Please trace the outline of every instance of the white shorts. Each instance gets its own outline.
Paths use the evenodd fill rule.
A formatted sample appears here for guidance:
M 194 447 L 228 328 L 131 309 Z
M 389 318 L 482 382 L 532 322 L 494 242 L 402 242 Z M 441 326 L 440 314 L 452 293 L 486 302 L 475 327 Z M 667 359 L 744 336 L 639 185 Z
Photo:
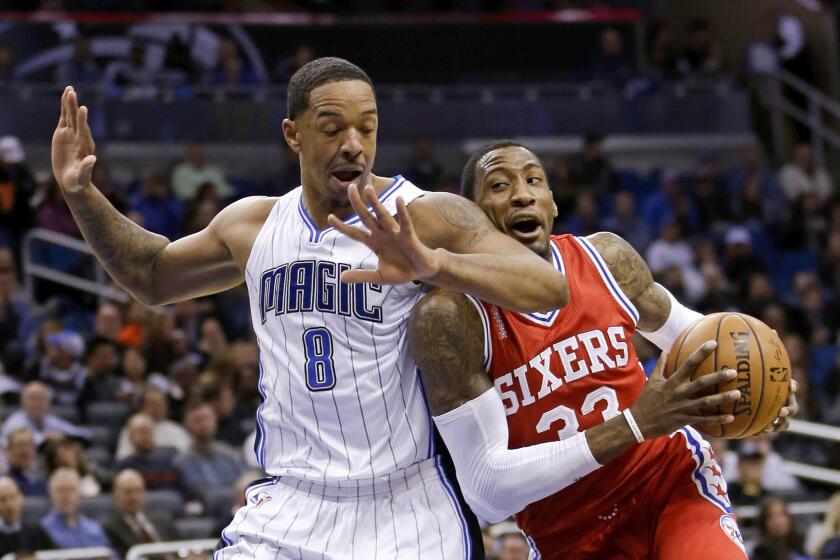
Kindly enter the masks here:
M 455 479 L 445 473 L 437 456 L 393 474 L 388 480 L 348 487 L 323 484 L 285 477 L 274 477 L 252 485 L 246 492 L 246 504 L 236 514 L 230 525 L 223 531 L 221 548 L 214 553 L 214 560 L 270 559 L 275 560 L 337 560 L 341 559 L 372 560 L 484 559 L 483 546 L 475 519 L 463 503 L 460 493 L 450 481 Z

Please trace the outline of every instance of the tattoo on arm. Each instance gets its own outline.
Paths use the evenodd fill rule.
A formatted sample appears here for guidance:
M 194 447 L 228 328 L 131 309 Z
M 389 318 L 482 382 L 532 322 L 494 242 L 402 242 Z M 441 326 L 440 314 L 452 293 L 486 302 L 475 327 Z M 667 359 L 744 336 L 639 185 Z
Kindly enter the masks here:
M 455 228 L 469 232 L 466 247 L 473 247 L 494 230 L 494 226 L 476 204 L 460 196 L 434 196 L 434 202 L 440 214 L 446 222 Z
M 670 300 L 664 290 L 655 283 L 651 272 L 645 261 L 631 245 L 619 236 L 608 232 L 600 232 L 587 237 L 608 265 L 613 276 L 626 296 L 632 301 L 640 316 L 638 328 L 646 332 L 655 331 L 664 324 L 670 312 Z
M 484 369 L 483 360 L 484 335 L 479 316 L 472 304 L 461 294 L 455 294 L 441 290 L 436 290 L 423 298 L 415 307 L 410 318 L 408 332 L 410 349 L 421 373 L 427 397 L 433 415 L 440 415 L 461 405 L 487 391 L 492 386 Z

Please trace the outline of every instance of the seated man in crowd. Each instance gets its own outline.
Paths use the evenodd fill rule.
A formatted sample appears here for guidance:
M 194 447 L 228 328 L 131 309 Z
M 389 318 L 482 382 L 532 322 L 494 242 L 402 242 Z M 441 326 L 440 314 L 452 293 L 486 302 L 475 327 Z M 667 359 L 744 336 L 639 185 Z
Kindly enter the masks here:
M 52 402 L 61 406 L 75 407 L 81 395 L 85 384 L 86 374 L 85 368 L 81 361 L 85 351 L 85 345 L 84 338 L 75 331 L 66 330 L 46 336 L 46 355 L 42 356 L 37 369 L 37 377 L 51 389 Z
M 146 486 L 149 490 L 169 490 L 182 491 L 181 473 L 175 464 L 175 450 L 171 448 L 157 448 L 156 443 L 153 420 L 147 415 L 140 413 L 131 417 L 126 426 L 130 442 L 134 450 L 133 454 L 120 461 L 117 466 L 117 470 L 134 469 L 141 474 Z
M 56 548 L 82 548 L 87 547 L 110 546 L 110 542 L 99 522 L 80 514 L 79 507 L 81 501 L 80 482 L 79 474 L 75 471 L 65 467 L 56 470 L 51 477 L 49 483 L 49 497 L 52 508 L 50 512 L 40 520 L 40 526 L 53 542 Z
M 153 515 L 146 515 L 143 510 L 146 499 L 146 489 L 143 478 L 140 473 L 132 469 L 126 469 L 119 472 L 114 480 L 113 493 L 115 510 L 103 520 L 103 527 L 113 546 L 120 554 L 124 554 L 133 546 L 139 544 L 177 540 L 178 536 L 174 530 L 172 518 Z
M 40 446 L 45 438 L 61 435 L 90 441 L 92 437 L 90 431 L 66 421 L 54 414 L 50 414 L 51 400 L 50 389 L 43 383 L 35 381 L 25 385 L 21 393 L 21 402 L 20 409 L 11 414 L 6 420 L 0 432 L 0 439 L 6 441 L 10 433 L 18 427 L 27 427 L 31 430 L 36 445 Z
M 37 450 L 32 432 L 29 428 L 22 426 L 11 431 L 6 439 L 6 451 L 9 464 L 8 475 L 15 483 L 20 491 L 27 496 L 36 495 L 47 496 L 47 483 L 37 463 Z
M 47 549 L 53 546 L 46 535 L 36 526 L 25 525 L 22 521 L 22 513 L 24 498 L 15 482 L 9 476 L 1 476 L 0 481 L 0 558 L 11 552 L 19 553 L 30 552 L 41 549 Z
M 191 438 L 188 432 L 179 424 L 169 419 L 167 395 L 158 388 L 146 387 L 143 394 L 139 412 L 151 418 L 154 422 L 154 439 L 159 447 L 171 447 L 182 453 L 187 452 L 191 445 Z M 116 458 L 120 460 L 132 455 L 135 451 L 130 441 L 127 427 L 121 431 L 117 448 Z
M 207 404 L 198 404 L 187 410 L 185 424 L 192 437 L 191 450 L 178 459 L 178 467 L 192 497 L 200 497 L 204 489 L 210 486 L 232 486 L 244 469 L 243 463 L 234 449 L 216 439 L 217 433 L 217 419 L 213 408 Z

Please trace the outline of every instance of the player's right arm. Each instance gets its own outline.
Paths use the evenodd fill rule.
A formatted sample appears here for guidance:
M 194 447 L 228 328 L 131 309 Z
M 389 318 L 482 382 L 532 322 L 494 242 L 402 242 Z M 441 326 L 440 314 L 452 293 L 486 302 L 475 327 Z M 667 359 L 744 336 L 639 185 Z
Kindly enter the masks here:
M 254 204 L 246 200 L 231 205 L 218 214 L 205 230 L 174 242 L 142 228 L 117 211 L 91 182 L 95 146 L 87 120 L 87 107 L 78 107 L 75 91 L 69 86 L 62 95 L 60 119 L 53 137 L 52 148 L 53 171 L 83 236 L 111 277 L 139 301 L 152 305 L 169 303 L 222 291 L 243 282 L 243 273 L 233 256 L 230 244 L 223 241 L 244 233 L 236 230 L 248 227 Z
M 465 296 L 435 289 L 416 305 L 409 320 L 409 347 L 421 373 L 426 393 L 435 423 L 452 456 L 460 485 L 469 504 L 478 515 L 488 521 L 497 521 L 519 512 L 528 504 L 550 496 L 599 468 L 637 443 L 633 433 L 623 416 L 619 416 L 567 439 L 508 450 L 508 429 L 504 407 L 484 368 L 484 332 L 476 309 Z M 734 376 L 733 370 L 714 373 L 691 382 L 690 374 L 712 350 L 712 345 L 697 351 L 670 379 L 663 378 L 664 356 L 631 410 L 637 422 L 647 437 L 665 435 L 688 424 L 710 422 L 726 423 L 735 420 L 731 415 L 703 416 L 700 409 L 738 399 L 738 392 L 698 397 L 706 388 Z

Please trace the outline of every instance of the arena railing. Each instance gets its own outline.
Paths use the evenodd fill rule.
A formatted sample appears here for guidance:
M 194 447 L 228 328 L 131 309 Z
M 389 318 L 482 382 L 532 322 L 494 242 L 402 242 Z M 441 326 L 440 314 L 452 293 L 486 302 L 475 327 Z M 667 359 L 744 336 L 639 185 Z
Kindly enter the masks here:
M 92 250 L 84 241 L 62 234 L 40 228 L 35 228 L 30 230 L 25 234 L 22 245 L 22 265 L 25 289 L 30 300 L 34 302 L 35 290 L 35 279 L 39 278 L 47 280 L 98 296 L 102 300 L 110 300 L 124 303 L 130 301 L 130 297 L 123 291 L 108 285 L 108 278 L 104 270 L 98 263 Z M 91 256 L 95 276 L 94 280 L 75 275 L 37 262 L 33 253 L 33 245 L 37 242 L 41 242 Z
M 218 543 L 218 539 L 198 539 L 194 540 L 175 541 L 137 545 L 129 549 L 124 560 L 143 560 L 151 556 L 170 554 L 175 554 L 181 558 L 187 557 L 191 553 L 212 552 L 216 547 Z
M 116 560 L 117 557 L 112 549 L 108 547 L 91 547 L 87 548 L 78 548 L 42 551 L 35 552 L 34 557 L 38 560 L 94 560 L 103 559 Z M 0 560 L 16 560 L 16 553 L 9 553 L 0 558 Z

